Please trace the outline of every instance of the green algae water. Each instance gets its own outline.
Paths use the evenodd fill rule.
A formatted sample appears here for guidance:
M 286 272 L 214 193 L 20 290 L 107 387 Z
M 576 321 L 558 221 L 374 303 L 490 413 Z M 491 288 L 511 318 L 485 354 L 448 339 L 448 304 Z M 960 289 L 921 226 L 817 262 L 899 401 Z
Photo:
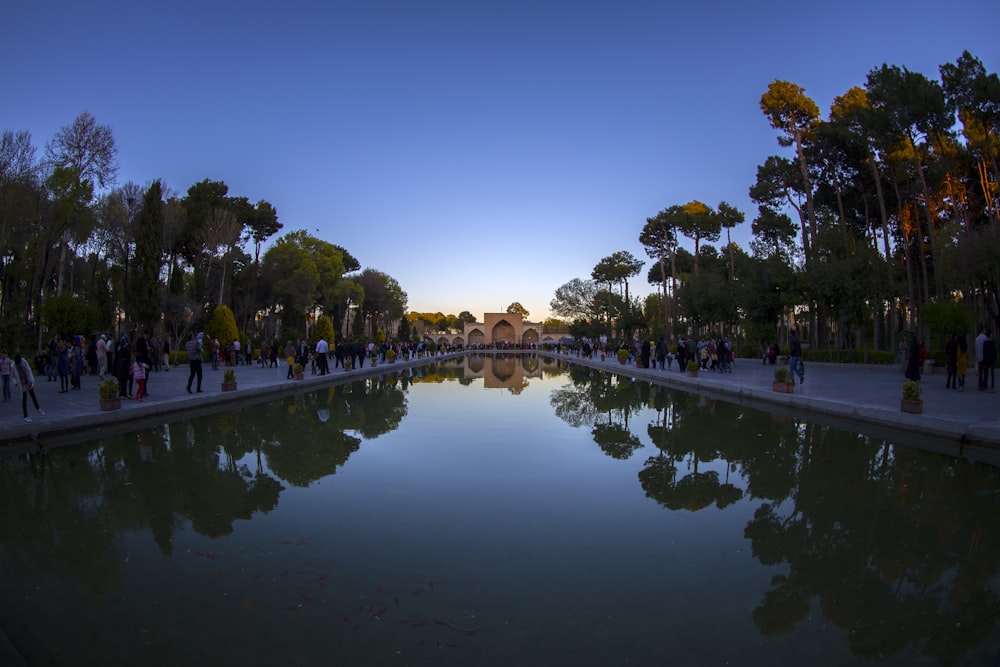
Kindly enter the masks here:
M 183 420 L 89 444 L 0 458 L 0 626 L 29 665 L 558 665 L 997 665 L 1000 653 L 1000 470 L 990 467 L 530 355 L 477 355 L 195 419 Z

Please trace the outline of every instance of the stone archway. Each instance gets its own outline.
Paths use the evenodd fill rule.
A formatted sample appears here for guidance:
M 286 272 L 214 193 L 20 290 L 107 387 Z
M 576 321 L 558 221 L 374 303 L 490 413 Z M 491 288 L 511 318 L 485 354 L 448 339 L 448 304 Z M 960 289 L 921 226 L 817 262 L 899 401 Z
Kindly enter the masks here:
M 522 345 L 529 346 L 535 345 L 539 342 L 539 337 L 537 331 L 533 329 L 529 329 L 524 332 L 521 341 Z
M 468 346 L 482 346 L 485 340 L 485 336 L 482 330 L 478 329 L 474 329 L 468 333 Z
M 512 344 L 516 344 L 516 335 L 514 327 L 506 320 L 500 320 L 493 328 L 491 337 L 494 344 L 501 343 Z

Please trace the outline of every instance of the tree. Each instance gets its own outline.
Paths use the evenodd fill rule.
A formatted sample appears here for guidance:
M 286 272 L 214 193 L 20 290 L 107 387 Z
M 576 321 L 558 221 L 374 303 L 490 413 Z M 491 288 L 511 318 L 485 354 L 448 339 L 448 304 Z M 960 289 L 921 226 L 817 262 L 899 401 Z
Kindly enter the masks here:
M 819 110 L 815 102 L 806 96 L 802 87 L 786 81 L 775 80 L 761 97 L 760 106 L 772 127 L 785 133 L 777 139 L 781 146 L 794 146 L 800 170 L 806 202 L 806 221 L 810 231 L 809 235 L 804 234 L 804 248 L 807 259 L 810 253 L 809 242 L 816 232 L 816 225 L 813 198 L 813 191 L 806 154 L 806 145 L 819 120 Z
M 709 206 L 697 200 L 692 200 L 681 207 L 683 215 L 678 218 L 678 229 L 682 234 L 694 240 L 695 273 L 699 272 L 700 241 L 717 241 L 721 232 L 721 220 Z
M 596 317 L 599 311 L 596 303 L 597 283 L 592 280 L 583 280 L 575 278 L 556 289 L 554 298 L 550 302 L 550 309 L 556 315 L 572 320 L 580 319 L 589 321 Z
M 110 127 L 97 124 L 96 119 L 85 111 L 75 119 L 71 125 L 62 127 L 45 147 L 46 160 L 51 168 L 61 168 L 71 170 L 81 182 L 88 182 L 93 186 L 103 188 L 114 183 L 118 169 L 117 156 L 118 150 Z
M 743 213 L 723 200 L 719 205 L 717 210 L 717 214 L 721 227 L 726 229 L 727 237 L 727 247 L 729 250 L 731 267 L 734 268 L 735 260 L 734 260 L 732 243 L 729 231 L 745 221 L 745 217 Z M 734 273 L 731 278 L 735 277 Z
M 677 240 L 676 232 L 683 212 L 680 206 L 673 206 L 662 210 L 654 217 L 648 219 L 638 239 L 648 255 L 657 262 L 660 274 L 659 282 L 662 286 L 664 313 L 664 331 L 671 331 L 671 312 L 675 303 L 677 283 L 677 269 L 676 262 Z M 671 279 L 669 299 L 666 276 L 666 262 L 669 258 Z
M 639 274 L 644 263 L 626 251 L 618 251 L 609 256 L 604 258 L 594 267 L 591 277 L 598 282 L 611 284 L 616 283 L 622 283 L 623 287 L 622 295 L 623 299 L 628 300 L 628 279 Z
M 323 338 L 327 343 L 333 345 L 335 338 L 335 331 L 330 317 L 326 315 L 320 315 L 317 319 L 311 333 L 310 341 L 313 343 L 317 342 Z
M 506 312 L 510 314 L 519 314 L 525 319 L 528 317 L 529 313 L 525 307 L 518 302 L 513 302 L 506 308 Z
M 162 243 L 164 220 L 164 206 L 160 181 L 154 181 L 145 194 L 142 207 L 137 220 L 134 273 L 129 283 L 130 293 L 129 299 L 131 310 L 128 314 L 143 328 L 151 328 L 155 326 L 162 312 L 161 305 L 162 284 L 160 278 L 163 259 Z
M 205 334 L 210 338 L 217 338 L 223 346 L 239 338 L 239 332 L 233 311 L 224 305 L 220 305 L 215 308 L 212 317 L 205 327 Z

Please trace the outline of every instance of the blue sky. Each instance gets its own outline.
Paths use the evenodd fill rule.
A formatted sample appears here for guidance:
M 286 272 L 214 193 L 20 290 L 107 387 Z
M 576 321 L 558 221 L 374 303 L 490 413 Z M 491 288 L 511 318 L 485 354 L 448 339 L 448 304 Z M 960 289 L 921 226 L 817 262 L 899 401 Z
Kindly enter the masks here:
M 698 199 L 714 206 L 726 200 L 747 214 L 733 239 L 746 245 L 756 210 L 746 195 L 760 163 L 783 150 L 759 107 L 760 97 L 775 78 L 802 85 L 826 118 L 831 102 L 884 62 L 938 78 L 938 66 L 969 50 L 993 73 L 1000 67 L 1000 5 L 995 0 L 794 2 L 385 2 L 96 2 L 88 3 L 19 2 L 5 8 L 0 55 L 4 93 L 0 106 L 0 130 L 29 130 L 38 149 L 85 109 L 113 130 L 120 152 L 120 183 L 159 180 L 179 194 L 205 178 L 227 182 L 231 195 L 272 202 L 286 232 L 300 229 L 346 248 L 364 265 L 392 275 L 409 295 L 409 310 L 481 315 L 520 301 L 534 320 L 545 318 L 556 288 L 574 278 L 588 278 L 597 261 L 621 249 L 647 260 L 637 238 L 647 218 L 668 206 Z M 633 294 L 651 293 L 644 271 L 630 285 Z

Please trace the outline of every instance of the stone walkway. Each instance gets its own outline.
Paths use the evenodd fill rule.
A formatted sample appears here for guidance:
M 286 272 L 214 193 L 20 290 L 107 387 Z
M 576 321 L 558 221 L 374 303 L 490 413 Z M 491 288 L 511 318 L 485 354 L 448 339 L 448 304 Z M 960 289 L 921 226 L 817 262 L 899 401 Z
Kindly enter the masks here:
M 737 360 L 731 373 L 701 372 L 696 379 L 676 370 L 660 371 L 619 364 L 616 357 L 603 361 L 556 354 L 549 355 L 758 408 L 800 416 L 888 438 L 901 435 L 929 440 L 932 449 L 936 442 L 943 451 L 982 460 L 994 456 L 1000 463 L 1000 394 L 977 391 L 975 375 L 968 376 L 964 393 L 945 388 L 945 374 L 936 372 L 923 376 L 924 413 L 917 416 L 900 412 L 902 376 L 898 367 L 862 365 L 807 363 L 805 384 L 796 384 L 794 394 L 775 393 L 772 388 L 774 366 L 765 366 L 758 360 Z M 80 440 L 84 431 L 88 440 L 103 431 L 118 432 L 165 421 L 170 415 L 211 413 L 235 402 L 256 402 L 326 386 L 347 377 L 364 377 L 428 362 L 424 359 L 348 371 L 337 369 L 327 376 L 306 375 L 304 381 L 287 380 L 287 367 L 239 366 L 237 370 L 238 391 L 221 392 L 222 370 L 214 371 L 206 363 L 202 393 L 186 393 L 187 366 L 150 373 L 147 401 L 124 400 L 120 411 L 100 412 L 96 377 L 83 377 L 82 389 L 59 394 L 59 383 L 36 378 L 36 394 L 45 415 L 38 414 L 28 399 L 30 423 L 22 421 L 19 390 L 15 389 L 12 403 L 3 403 L 0 412 L 0 445 L 6 453 L 25 447 L 60 446 Z

